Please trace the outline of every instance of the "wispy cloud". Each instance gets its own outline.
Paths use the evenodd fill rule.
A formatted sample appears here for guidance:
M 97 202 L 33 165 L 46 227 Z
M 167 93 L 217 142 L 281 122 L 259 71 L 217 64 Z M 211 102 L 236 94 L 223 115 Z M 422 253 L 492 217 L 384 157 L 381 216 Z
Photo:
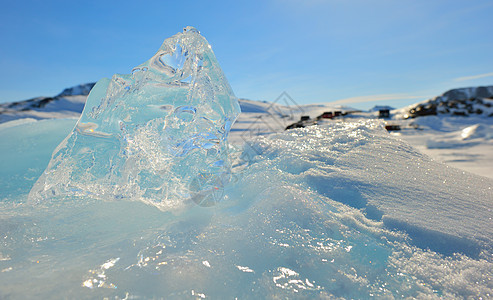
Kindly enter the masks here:
M 470 76 L 460 77 L 453 79 L 456 81 L 464 81 L 478 79 L 489 77 L 493 77 L 493 72 L 489 72 L 491 73 L 487 73 Z
M 426 98 L 426 96 L 417 96 L 406 94 L 382 94 L 380 95 L 376 95 L 360 96 L 341 99 L 331 102 L 331 104 L 341 104 L 362 103 L 366 102 L 387 101 L 407 100 L 410 99 L 419 99 Z

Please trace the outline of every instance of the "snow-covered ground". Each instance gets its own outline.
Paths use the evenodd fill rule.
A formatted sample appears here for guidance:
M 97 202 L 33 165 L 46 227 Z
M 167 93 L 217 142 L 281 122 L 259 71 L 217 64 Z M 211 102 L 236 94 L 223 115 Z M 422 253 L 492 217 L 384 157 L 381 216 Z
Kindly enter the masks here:
M 242 112 L 230 134 L 234 164 L 232 183 L 226 188 L 224 201 L 208 208 L 190 204 L 179 211 L 163 211 L 139 201 L 104 201 L 82 197 L 70 197 L 37 203 L 26 201 L 29 190 L 46 166 L 53 150 L 75 124 L 75 119 L 54 119 L 50 120 L 20 119 L 0 124 L 0 277 L 0 298 L 13 299 L 38 298 L 112 298 L 117 299 L 182 298 L 357 298 L 491 298 L 493 294 L 493 181 L 485 164 L 491 160 L 492 121 L 488 117 L 428 116 L 405 120 L 394 117 L 388 120 L 376 119 L 376 112 L 356 112 L 351 108 L 322 105 L 287 106 L 241 99 Z M 285 127 L 308 115 L 313 120 L 325 111 L 353 112 L 334 119 L 320 119 L 317 125 L 284 131 Z M 389 134 L 383 127 L 385 121 L 403 129 Z M 483 176 L 466 172 L 467 167 Z M 452 167 L 455 162 L 462 170 Z
M 432 115 L 406 119 L 402 119 L 402 109 L 391 111 L 391 119 L 379 119 L 382 124 L 399 125 L 402 130 L 389 132 L 392 136 L 404 140 L 423 153 L 438 161 L 459 169 L 486 177 L 493 178 L 493 117 L 471 115 L 471 116 Z M 235 144 L 240 145 L 251 138 L 260 135 L 270 134 L 274 132 L 282 132 L 289 125 L 299 120 L 303 114 L 313 119 L 325 112 L 344 111 L 350 114 L 330 120 L 324 119 L 318 121 L 318 125 L 361 120 L 378 119 L 378 112 L 361 112 L 349 107 L 332 106 L 323 104 L 319 104 L 295 106 L 288 108 L 268 102 L 251 101 L 242 99 L 240 102 L 242 111 L 230 134 L 230 141 Z
M 404 140 L 412 145 L 421 152 L 433 158 L 450 166 L 483 176 L 493 178 L 493 118 L 471 117 L 455 117 L 433 116 L 425 116 L 411 121 L 401 122 L 406 126 L 413 126 L 410 128 L 403 127 L 404 129 L 399 132 L 392 132 L 393 135 Z

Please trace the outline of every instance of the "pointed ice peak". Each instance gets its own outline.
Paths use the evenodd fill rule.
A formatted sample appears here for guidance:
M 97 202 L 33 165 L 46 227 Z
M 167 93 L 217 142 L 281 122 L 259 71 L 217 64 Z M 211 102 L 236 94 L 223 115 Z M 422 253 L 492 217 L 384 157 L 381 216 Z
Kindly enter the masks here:
M 191 26 L 187 26 L 183 28 L 183 33 L 188 32 L 196 33 L 200 34 L 200 31 L 195 28 Z
M 133 69 L 131 74 L 115 74 L 112 79 L 102 79 L 92 89 L 83 112 L 74 130 L 56 149 L 47 169 L 31 191 L 30 197 L 39 201 L 56 196 L 84 196 L 107 199 L 110 194 L 116 199 L 129 198 L 151 203 L 164 210 L 180 207 L 191 200 L 203 206 L 212 205 L 221 199 L 224 186 L 231 178 L 227 139 L 229 131 L 240 111 L 239 103 L 225 77 L 207 40 L 194 27 L 186 27 L 183 31 L 165 40 L 155 55 L 147 61 Z

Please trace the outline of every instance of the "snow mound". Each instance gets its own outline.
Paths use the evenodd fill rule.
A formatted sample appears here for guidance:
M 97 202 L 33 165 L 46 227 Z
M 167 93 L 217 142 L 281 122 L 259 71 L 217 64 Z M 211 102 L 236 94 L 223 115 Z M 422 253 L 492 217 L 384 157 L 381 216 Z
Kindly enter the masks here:
M 65 298 L 236 298 L 449 298 L 488 298 L 493 292 L 490 279 L 493 275 L 491 209 L 493 181 L 457 170 L 431 160 L 403 142 L 392 137 L 377 122 L 361 121 L 315 126 L 278 133 L 251 141 L 239 152 L 232 184 L 225 189 L 225 200 L 212 207 L 194 206 L 173 215 L 139 201 L 114 201 L 110 198 L 79 198 L 53 199 L 34 205 L 24 204 L 29 189 L 25 182 L 13 181 L 11 187 L 16 193 L 3 198 L 4 189 L 0 190 L 0 231 L 4 237 L 0 245 L 0 298 L 45 298 L 55 295 Z M 42 145 L 35 143 L 55 133 L 64 120 L 37 121 L 40 130 L 8 158 L 11 169 L 15 171 L 28 153 L 36 157 L 40 152 L 47 153 L 56 146 L 57 141 Z M 32 129 L 34 122 L 0 130 L 1 139 L 10 133 L 12 141 L 21 141 Z M 24 287 L 28 279 L 30 290 Z
M 481 145 L 484 146 L 491 144 L 493 137 L 493 121 L 479 117 L 471 117 L 467 118 L 459 117 L 429 116 L 426 116 L 415 119 L 411 124 L 424 131 L 422 135 L 426 148 L 431 149 L 457 149 L 462 148 L 466 149 L 472 147 Z
M 492 139 L 493 137 L 493 128 L 484 124 L 474 124 L 476 125 L 469 126 L 461 130 L 461 134 L 460 135 L 461 139 L 465 140 L 478 139 L 476 138 L 485 139 Z
M 406 230 L 419 244 L 426 240 L 428 247 L 444 253 L 452 253 L 456 251 L 477 254 L 483 248 L 492 249 L 493 230 L 491 226 L 491 212 L 488 208 L 493 198 L 493 181 L 460 171 L 435 162 L 403 142 L 389 137 L 379 124 L 369 121 L 356 123 L 338 123 L 270 136 L 258 144 L 253 144 L 252 149 L 261 152 L 263 157 L 276 163 L 266 168 L 280 169 L 302 179 L 308 187 L 332 199 L 362 210 L 369 218 L 384 222 L 388 227 Z M 471 188 L 471 182 L 475 182 L 476 188 Z

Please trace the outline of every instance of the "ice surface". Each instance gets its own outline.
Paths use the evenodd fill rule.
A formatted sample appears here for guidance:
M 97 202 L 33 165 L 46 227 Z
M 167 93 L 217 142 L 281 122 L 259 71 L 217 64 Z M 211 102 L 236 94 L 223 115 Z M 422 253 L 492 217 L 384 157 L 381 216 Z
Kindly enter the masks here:
M 2 187 L 0 191 L 0 201 L 6 201 L 13 198 L 22 193 L 26 188 L 30 189 L 42 173 L 46 167 L 55 145 L 61 142 L 71 130 L 77 120 L 73 119 L 49 120 L 37 121 L 33 119 L 21 119 L 0 124 L 0 186 Z M 24 157 L 21 159 L 16 159 L 20 157 Z
M 251 146 L 275 164 L 277 168 L 301 178 L 304 184 L 333 200 L 363 210 L 368 218 L 384 222 L 389 228 L 404 229 L 414 238 L 416 244 L 426 240 L 426 247 L 442 253 L 460 252 L 475 256 L 483 249 L 493 250 L 493 228 L 491 207 L 493 199 L 493 181 L 454 169 L 433 161 L 398 139 L 390 139 L 387 133 L 379 128 L 379 124 L 369 121 L 331 124 L 325 127 L 315 127 L 308 130 L 270 136 Z
M 468 298 L 491 298 L 493 291 L 492 229 L 491 222 L 492 180 L 463 172 L 433 161 L 403 142 L 389 135 L 377 122 L 335 122 L 329 125 L 293 130 L 252 141 L 242 154 L 251 158 L 246 165 L 235 167 L 233 182 L 225 188 L 225 200 L 212 207 L 191 206 L 177 214 L 161 211 L 140 201 L 113 201 L 112 196 L 96 199 L 91 196 L 67 197 L 66 201 L 43 201 L 35 205 L 23 203 L 30 188 L 20 178 L 12 182 L 18 196 L 1 197 L 0 208 L 0 298 L 14 299 L 39 298 L 185 299 L 208 298 L 254 299 L 277 298 L 431 298 L 459 299 Z M 56 145 L 55 141 L 43 145 L 38 142 L 55 133 L 64 120 L 54 120 L 50 126 L 45 122 L 38 122 L 37 128 L 44 128 L 44 134 L 34 134 L 22 152 L 13 152 L 9 158 L 11 172 L 20 174 L 23 167 L 17 163 L 25 160 L 29 149 L 46 153 Z M 32 130 L 32 122 L 0 131 L 0 139 L 15 133 L 21 139 Z
M 114 75 L 112 79 L 102 79 L 92 89 L 83 112 L 75 128 L 57 148 L 54 153 L 48 167 L 31 191 L 30 198 L 40 201 L 55 196 L 86 195 L 94 198 L 137 199 L 153 204 L 164 210 L 181 208 L 190 199 L 203 206 L 213 205 L 222 198 L 224 186 L 228 183 L 231 177 L 227 138 L 230 129 L 240 111 L 239 105 L 208 43 L 195 28 L 187 27 L 183 32 L 166 39 L 156 54 L 146 62 L 138 66 L 128 75 Z

